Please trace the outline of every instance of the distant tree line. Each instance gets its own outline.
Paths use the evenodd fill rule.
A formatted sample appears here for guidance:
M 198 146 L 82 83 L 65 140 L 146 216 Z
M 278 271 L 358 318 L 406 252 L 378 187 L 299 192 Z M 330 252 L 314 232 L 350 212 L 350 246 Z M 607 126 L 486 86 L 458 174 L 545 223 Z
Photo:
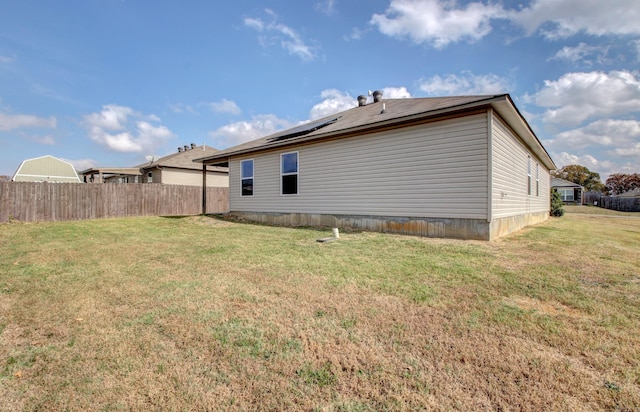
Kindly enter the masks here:
M 587 167 L 579 165 L 569 165 L 551 172 L 551 175 L 583 186 L 587 192 L 601 192 L 610 195 L 618 195 L 623 193 L 640 187 L 640 173 L 631 174 L 617 173 L 610 175 L 604 184 L 601 182 L 599 173 L 590 171 Z
M 609 176 L 605 184 L 607 193 L 613 195 L 617 195 L 640 187 L 640 174 L 636 173 L 632 174 L 627 174 L 617 173 Z

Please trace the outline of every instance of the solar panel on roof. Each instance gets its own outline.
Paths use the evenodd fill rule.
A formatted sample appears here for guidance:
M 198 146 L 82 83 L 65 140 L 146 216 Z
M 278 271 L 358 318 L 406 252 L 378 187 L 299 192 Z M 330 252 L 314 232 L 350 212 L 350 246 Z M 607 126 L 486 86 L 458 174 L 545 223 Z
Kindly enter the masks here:
M 288 129 L 274 136 L 269 140 L 270 142 L 288 139 L 296 137 L 305 135 L 319 129 L 336 122 L 341 116 L 337 116 L 339 117 L 318 120 L 306 123 L 290 129 Z

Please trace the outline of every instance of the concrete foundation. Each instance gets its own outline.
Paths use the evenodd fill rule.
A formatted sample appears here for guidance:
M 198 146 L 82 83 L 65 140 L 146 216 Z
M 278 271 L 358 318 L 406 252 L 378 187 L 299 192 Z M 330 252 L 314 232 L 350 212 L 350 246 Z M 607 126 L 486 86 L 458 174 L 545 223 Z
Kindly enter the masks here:
M 549 211 L 544 211 L 546 212 L 531 213 L 524 215 L 520 215 L 497 219 L 491 222 L 490 236 L 489 240 L 493 240 L 514 232 L 526 226 L 537 224 L 546 221 L 549 217 Z
M 548 212 L 503 218 L 490 223 L 485 220 L 473 219 L 427 218 L 416 218 L 373 216 L 284 213 L 244 212 L 230 212 L 230 215 L 256 222 L 280 226 L 348 228 L 361 230 L 439 238 L 447 238 L 477 240 L 493 240 L 518 230 L 525 226 L 542 222 L 550 217 Z

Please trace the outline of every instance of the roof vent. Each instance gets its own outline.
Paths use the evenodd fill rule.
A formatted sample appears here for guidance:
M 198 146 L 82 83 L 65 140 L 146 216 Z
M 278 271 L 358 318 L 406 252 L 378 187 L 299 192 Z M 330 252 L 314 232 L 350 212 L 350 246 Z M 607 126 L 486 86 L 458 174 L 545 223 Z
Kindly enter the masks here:
M 382 100 L 383 92 L 379 90 L 377 90 L 373 92 L 374 104 L 375 102 L 379 102 Z
M 178 147 L 178 151 L 179 153 L 183 151 L 183 147 Z
M 359 107 L 364 106 L 366 105 L 367 97 L 368 96 L 360 95 L 357 98 Z
M 195 143 L 191 143 L 191 149 L 195 149 L 196 148 L 196 144 Z
M 185 151 L 189 150 L 189 146 L 188 145 L 184 145 L 184 151 Z

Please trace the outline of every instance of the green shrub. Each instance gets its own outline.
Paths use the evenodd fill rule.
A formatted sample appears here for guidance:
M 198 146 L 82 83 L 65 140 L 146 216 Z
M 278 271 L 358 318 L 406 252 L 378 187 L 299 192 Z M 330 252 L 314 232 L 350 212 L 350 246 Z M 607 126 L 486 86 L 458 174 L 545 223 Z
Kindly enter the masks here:
M 563 202 L 560 194 L 555 188 L 551 188 L 551 207 L 550 212 L 551 216 L 555 216 L 558 217 L 563 216 L 565 212 L 563 206 Z

